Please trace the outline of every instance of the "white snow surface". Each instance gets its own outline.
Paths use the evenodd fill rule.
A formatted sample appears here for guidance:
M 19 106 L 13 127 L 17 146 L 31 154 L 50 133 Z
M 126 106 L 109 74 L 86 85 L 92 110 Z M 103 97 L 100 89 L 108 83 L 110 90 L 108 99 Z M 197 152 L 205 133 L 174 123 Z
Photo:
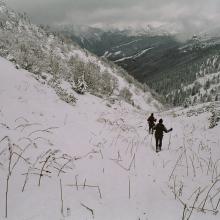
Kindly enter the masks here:
M 150 107 L 142 112 L 123 102 L 119 102 L 111 107 L 107 106 L 105 101 L 91 95 L 77 96 L 78 100 L 74 107 L 60 100 L 51 87 L 39 83 L 31 74 L 23 70 L 16 70 L 12 64 L 4 59 L 0 58 L 0 186 L 0 219 L 5 219 L 7 176 L 8 178 L 8 220 L 83 220 L 87 219 L 104 220 L 175 220 L 182 219 L 185 203 L 186 207 L 184 214 L 192 220 L 219 219 L 218 206 L 220 186 L 219 179 L 220 169 L 219 165 L 220 151 L 219 125 L 212 129 L 208 128 L 208 119 L 211 113 L 205 112 L 187 117 L 187 110 L 176 109 L 165 112 L 154 112 L 157 119 L 162 117 L 167 128 L 174 127 L 173 132 L 164 136 L 162 151 L 156 155 L 154 136 L 148 134 L 146 117 L 154 110 Z M 9 148 L 12 154 L 10 165 L 9 160 Z M 195 106 L 191 111 L 197 111 Z
M 119 59 L 113 62 L 117 62 L 115 63 L 120 62 L 125 60 L 134 59 L 135 59 L 141 56 L 148 51 L 154 49 L 152 48 L 149 48 L 145 49 L 140 52 L 139 52 L 136 54 L 132 56 L 124 57 Z
M 149 48 L 145 49 L 136 54 L 133 58 L 135 59 L 141 56 L 147 52 L 148 51 L 154 49 L 152 48 Z
M 127 56 L 129 57 L 124 57 L 119 59 L 113 62 L 117 62 L 115 63 L 120 62 L 126 60 L 132 59 L 134 57 L 132 56 Z

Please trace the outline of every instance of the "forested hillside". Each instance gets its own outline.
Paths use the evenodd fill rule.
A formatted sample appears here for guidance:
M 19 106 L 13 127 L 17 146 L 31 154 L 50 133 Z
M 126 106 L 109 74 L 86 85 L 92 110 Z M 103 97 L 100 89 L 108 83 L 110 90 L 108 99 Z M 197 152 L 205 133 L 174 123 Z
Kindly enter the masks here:
M 194 36 L 187 40 L 179 41 L 180 36 L 168 33 L 148 32 L 134 34 L 126 31 L 105 31 L 98 29 L 87 29 L 81 32 L 67 26 L 64 28 L 60 28 L 60 32 L 67 36 L 71 37 L 78 42 L 81 46 L 90 50 L 100 56 L 103 56 L 119 65 L 126 70 L 131 75 L 142 83 L 146 83 L 152 89 L 163 96 L 166 102 L 176 106 L 189 104 L 206 102 L 212 100 L 219 100 L 219 86 L 217 77 L 220 64 L 219 60 L 220 42 L 218 35 L 208 35 Z M 210 83 L 211 91 L 207 90 L 207 86 L 197 82 L 201 76 L 210 75 L 215 75 L 215 79 L 210 78 L 208 84 Z M 198 87 L 202 87 L 204 91 L 200 91 Z

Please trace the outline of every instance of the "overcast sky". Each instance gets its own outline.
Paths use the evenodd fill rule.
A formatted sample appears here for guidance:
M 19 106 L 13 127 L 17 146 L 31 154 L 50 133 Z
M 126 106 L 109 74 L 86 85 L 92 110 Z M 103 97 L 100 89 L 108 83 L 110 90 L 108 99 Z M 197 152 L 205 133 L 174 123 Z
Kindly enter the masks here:
M 27 12 L 32 19 L 32 22 L 46 24 L 61 24 L 63 23 L 91 25 L 102 26 L 100 25 L 109 26 L 107 25 L 122 26 L 139 25 L 143 26 L 149 24 L 156 26 L 167 24 L 177 25 L 185 30 L 196 30 L 218 25 L 220 21 L 220 0 L 6 0 L 9 6 L 17 10 Z

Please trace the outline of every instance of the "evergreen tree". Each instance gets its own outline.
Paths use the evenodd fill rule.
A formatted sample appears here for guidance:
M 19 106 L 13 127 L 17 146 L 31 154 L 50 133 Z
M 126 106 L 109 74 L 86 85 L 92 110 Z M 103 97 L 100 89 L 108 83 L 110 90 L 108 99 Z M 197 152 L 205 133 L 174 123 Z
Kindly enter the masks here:
M 215 110 L 214 108 L 211 112 L 211 115 L 209 119 L 210 125 L 209 123 L 209 128 L 214 128 L 217 124 L 217 123 L 219 120 L 219 118 L 216 111 Z
M 76 86 L 76 92 L 80 94 L 84 94 L 85 93 L 87 89 L 87 85 L 84 79 L 84 76 L 82 76 L 79 78 L 78 79 Z

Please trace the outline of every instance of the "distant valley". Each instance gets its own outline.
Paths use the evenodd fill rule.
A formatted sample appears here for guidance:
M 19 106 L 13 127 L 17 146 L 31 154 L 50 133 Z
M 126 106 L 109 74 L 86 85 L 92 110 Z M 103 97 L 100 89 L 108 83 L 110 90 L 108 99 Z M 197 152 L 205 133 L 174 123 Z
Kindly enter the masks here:
M 142 83 L 146 83 L 149 87 L 162 96 L 165 102 L 175 106 L 184 105 L 192 105 L 190 104 L 219 100 L 220 85 L 219 82 L 220 60 L 219 56 L 220 52 L 220 37 L 204 35 L 198 36 L 195 35 L 184 42 L 178 40 L 178 35 L 170 34 L 163 31 L 147 30 L 140 32 L 133 32 L 130 30 L 103 30 L 96 28 L 87 28 L 67 26 L 58 27 L 58 31 L 79 44 L 83 48 L 87 49 L 98 56 L 105 58 L 115 63 L 120 66 Z

